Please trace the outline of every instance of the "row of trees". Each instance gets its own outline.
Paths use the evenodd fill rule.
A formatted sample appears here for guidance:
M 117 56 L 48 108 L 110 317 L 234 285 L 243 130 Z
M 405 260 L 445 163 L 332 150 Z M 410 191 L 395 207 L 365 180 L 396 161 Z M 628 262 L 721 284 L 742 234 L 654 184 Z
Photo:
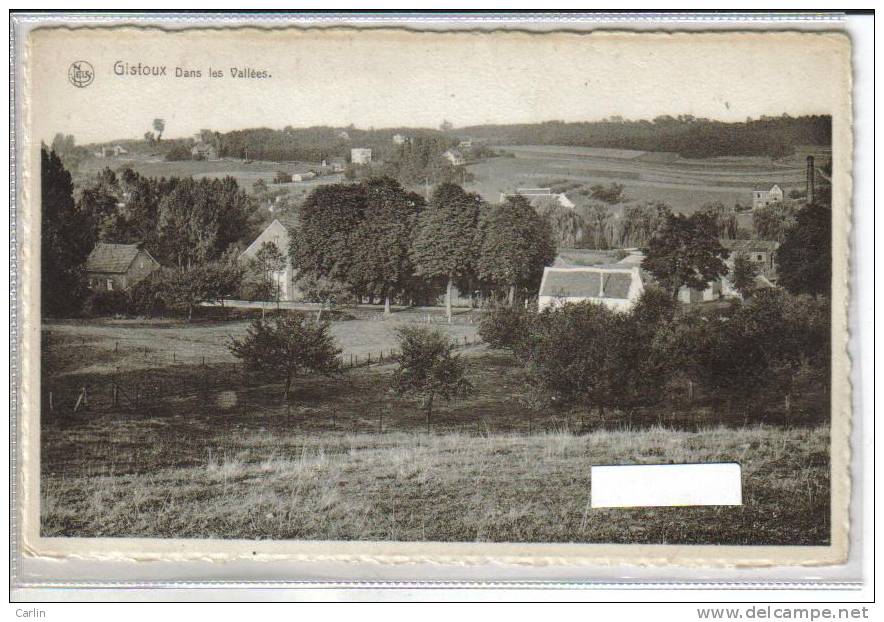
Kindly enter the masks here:
M 479 195 L 465 192 L 460 186 L 448 183 L 438 185 L 427 205 L 419 195 L 407 192 L 392 178 L 373 178 L 362 183 L 321 186 L 311 193 L 299 210 L 300 227 L 292 233 L 290 254 L 295 268 L 307 279 L 323 279 L 341 284 L 357 296 L 379 296 L 388 308 L 393 298 L 398 297 L 408 300 L 426 300 L 445 287 L 447 313 L 450 318 L 452 291 L 455 286 L 464 291 L 505 292 L 511 302 L 519 289 L 537 287 L 544 267 L 552 263 L 556 251 L 548 222 L 538 214 L 523 197 L 513 197 L 499 205 L 487 205 Z
M 461 128 L 461 132 L 494 144 L 525 145 L 530 144 L 568 145 L 589 147 L 673 152 L 688 158 L 700 158 L 726 156 L 763 156 L 780 157 L 792 154 L 797 145 L 831 145 L 831 115 L 765 117 L 738 122 L 723 122 L 686 115 L 675 117 L 664 115 L 651 120 L 630 120 L 615 118 L 594 122 L 568 122 L 554 121 L 533 124 L 487 125 Z

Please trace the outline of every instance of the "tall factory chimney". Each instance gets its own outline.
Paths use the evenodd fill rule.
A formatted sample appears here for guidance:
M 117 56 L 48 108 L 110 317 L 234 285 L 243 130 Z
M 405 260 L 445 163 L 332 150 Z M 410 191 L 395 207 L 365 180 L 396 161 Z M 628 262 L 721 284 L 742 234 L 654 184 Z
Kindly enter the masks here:
M 814 183 L 814 174 L 815 176 L 814 160 L 814 156 L 807 156 L 806 163 L 807 161 L 806 174 L 806 196 L 807 202 L 811 204 L 815 202 Z

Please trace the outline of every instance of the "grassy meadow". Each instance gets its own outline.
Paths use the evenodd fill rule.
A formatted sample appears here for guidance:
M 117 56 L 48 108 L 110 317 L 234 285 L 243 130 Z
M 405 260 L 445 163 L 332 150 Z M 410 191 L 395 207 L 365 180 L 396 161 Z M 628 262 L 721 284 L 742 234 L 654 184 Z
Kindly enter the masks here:
M 477 178 L 464 186 L 471 191 L 478 192 L 487 200 L 497 202 L 501 192 L 511 192 L 520 187 L 548 187 L 551 183 L 579 185 L 585 189 L 595 184 L 624 184 L 626 199 L 637 202 L 663 201 L 679 212 L 691 213 L 709 202 L 720 201 L 729 206 L 736 204 L 751 205 L 753 186 L 769 187 L 778 183 L 787 194 L 793 188 L 803 189 L 804 171 L 800 164 L 775 161 L 760 157 L 740 157 L 697 159 L 685 159 L 673 154 L 636 151 L 529 145 L 498 147 L 502 151 L 512 153 L 516 157 L 500 157 L 483 160 L 469 165 L 469 171 Z M 569 192 L 569 197 L 578 204 L 587 198 L 577 190 Z
M 438 404 L 427 432 L 425 415 L 415 402 L 390 391 L 395 362 L 358 368 L 334 377 L 313 376 L 296 380 L 292 402 L 283 403 L 281 385 L 245 375 L 220 354 L 204 365 L 163 357 L 126 363 L 131 353 L 114 352 L 115 337 L 129 330 L 160 347 L 158 333 L 166 331 L 170 343 L 208 344 L 214 338 L 199 331 L 213 330 L 216 337 L 241 322 L 206 322 L 202 325 L 116 326 L 96 322 L 47 325 L 60 346 L 49 350 L 44 388 L 58 391 L 53 411 L 44 406 L 41 422 L 41 529 L 44 536 L 190 537 L 468 541 L 512 541 L 767 544 L 827 544 L 829 536 L 828 427 L 808 396 L 804 404 L 797 400 L 789 417 L 774 412 L 750 425 L 742 415 L 730 416 L 702 401 L 667 411 L 651 408 L 622 412 L 532 412 L 521 368 L 509 355 L 476 344 L 462 348 L 476 392 L 467 398 Z M 740 507 L 691 508 L 590 509 L 590 467 L 594 464 L 709 462 L 739 462 L 743 467 L 744 505 Z M 365 317 L 333 323 L 337 336 L 345 330 L 387 344 L 396 321 Z M 73 397 L 78 387 L 89 386 L 89 406 L 73 413 Z M 111 379 L 128 392 L 115 408 L 110 402 Z M 463 316 L 446 331 L 476 330 Z

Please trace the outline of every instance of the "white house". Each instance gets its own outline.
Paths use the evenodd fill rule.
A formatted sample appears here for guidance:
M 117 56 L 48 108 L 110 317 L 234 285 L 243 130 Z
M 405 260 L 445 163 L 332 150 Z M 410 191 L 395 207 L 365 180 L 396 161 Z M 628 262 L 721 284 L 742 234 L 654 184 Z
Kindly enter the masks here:
M 372 150 L 369 148 L 351 148 L 351 163 L 358 165 L 369 164 L 372 160 Z
M 289 251 L 290 236 L 287 227 L 278 219 L 274 219 L 256 239 L 240 254 L 239 261 L 246 261 L 254 258 L 263 245 L 268 242 L 276 246 L 286 259 L 286 267 L 281 271 L 275 271 L 270 274 L 271 280 L 278 291 L 280 301 L 300 300 L 301 293 L 295 285 L 296 275 L 291 263 Z
M 593 266 L 545 267 L 538 298 L 538 309 L 542 310 L 549 307 L 555 308 L 567 303 L 574 303 L 587 301 L 603 305 L 614 311 L 623 312 L 631 310 L 645 289 L 639 267 L 619 264 Z
M 459 166 L 465 164 L 465 159 L 462 153 L 455 149 L 449 149 L 444 152 L 443 155 L 453 166 Z
M 405 143 L 407 139 L 407 137 L 401 134 L 396 133 L 398 134 L 393 135 L 392 140 L 393 144 L 401 145 Z
M 769 190 L 759 189 L 755 189 L 753 192 L 753 209 L 758 209 L 773 204 L 778 203 L 782 204 L 784 200 L 784 194 L 782 189 L 776 183 Z

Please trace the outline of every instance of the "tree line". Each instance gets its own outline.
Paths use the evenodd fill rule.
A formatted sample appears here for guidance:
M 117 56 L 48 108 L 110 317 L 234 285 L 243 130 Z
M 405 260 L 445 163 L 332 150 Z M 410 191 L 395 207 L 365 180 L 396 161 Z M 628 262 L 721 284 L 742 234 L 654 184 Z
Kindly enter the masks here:
M 765 117 L 738 122 L 725 122 L 685 115 L 674 117 L 665 115 L 649 120 L 628 120 L 617 117 L 595 122 L 571 122 L 553 121 L 531 124 L 485 125 L 460 128 L 460 132 L 491 143 L 503 145 L 510 144 L 561 145 L 632 150 L 673 152 L 687 158 L 702 158 L 728 156 L 758 156 L 781 157 L 792 154 L 797 145 L 831 145 L 831 115 Z
M 544 266 L 552 264 L 556 251 L 549 225 L 522 196 L 512 197 L 500 205 L 489 205 L 477 194 L 467 192 L 459 185 L 444 182 L 436 187 L 428 203 L 419 195 L 407 191 L 391 177 L 370 178 L 360 183 L 321 186 L 312 192 L 299 209 L 299 228 L 291 233 L 290 255 L 295 269 L 308 281 L 322 280 L 337 284 L 355 296 L 383 300 L 386 308 L 397 298 L 408 303 L 431 300 L 443 289 L 446 293 L 446 310 L 450 319 L 453 287 L 463 292 L 482 292 L 489 295 L 500 294 L 513 301 L 518 293 L 538 287 Z

